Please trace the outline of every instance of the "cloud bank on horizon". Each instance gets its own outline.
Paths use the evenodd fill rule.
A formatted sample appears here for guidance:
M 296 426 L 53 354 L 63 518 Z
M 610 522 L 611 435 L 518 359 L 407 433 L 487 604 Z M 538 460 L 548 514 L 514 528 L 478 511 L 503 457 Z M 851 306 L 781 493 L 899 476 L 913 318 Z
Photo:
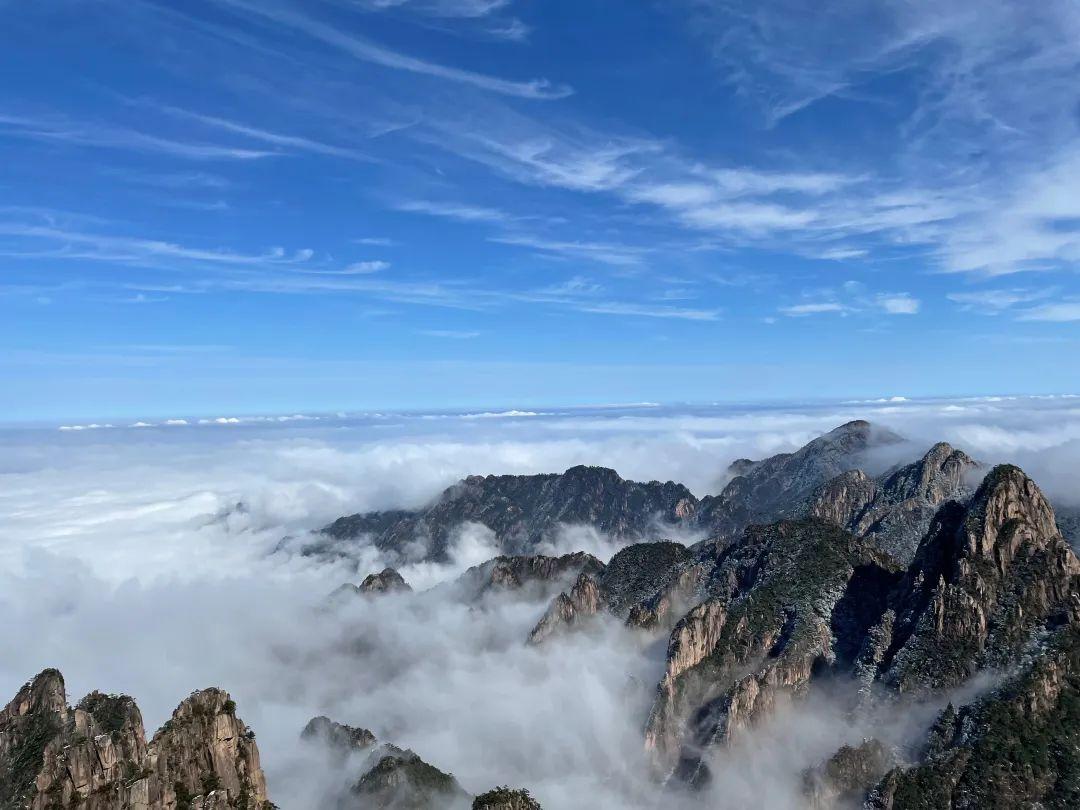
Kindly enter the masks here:
M 639 3 L 412 0 L 303 4 L 290 0 L 195 0 L 181 9 L 158 0 L 42 3 L 0 5 L 2 53 L 20 78 L 1 92 L 0 304 L 5 312 L 1 369 L 9 391 L 0 418 L 72 415 L 71 403 L 111 420 L 132 411 L 279 410 L 559 401 L 755 399 L 776 396 L 867 396 L 891 385 L 923 396 L 1007 390 L 1041 394 L 1075 386 L 1080 236 L 1077 40 L 1080 18 L 1076 3 L 954 0 L 938 4 L 829 2 L 814 6 L 781 0 L 750 6 L 717 0 Z

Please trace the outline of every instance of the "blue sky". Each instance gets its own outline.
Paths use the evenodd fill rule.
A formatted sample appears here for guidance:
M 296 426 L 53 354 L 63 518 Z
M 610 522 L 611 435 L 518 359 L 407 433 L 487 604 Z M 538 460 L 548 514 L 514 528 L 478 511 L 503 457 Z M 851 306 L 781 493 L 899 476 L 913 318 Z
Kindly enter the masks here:
M 1072 391 L 1080 385 L 1080 284 L 1080 8 L 1073 2 L 840 3 L 574 0 L 191 0 L 182 4 L 144 0 L 0 2 L 0 330 L 3 419 L 456 406 Z

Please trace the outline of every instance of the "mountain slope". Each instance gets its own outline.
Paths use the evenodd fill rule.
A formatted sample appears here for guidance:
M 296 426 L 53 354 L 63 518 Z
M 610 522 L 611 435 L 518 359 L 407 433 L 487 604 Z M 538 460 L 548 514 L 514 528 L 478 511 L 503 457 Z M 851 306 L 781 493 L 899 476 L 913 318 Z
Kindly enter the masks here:
M 692 522 L 706 531 L 711 538 L 734 539 L 750 524 L 768 523 L 785 518 L 799 516 L 802 504 L 821 486 L 842 473 L 858 468 L 866 462 L 868 453 L 876 448 L 897 444 L 902 441 L 898 435 L 862 420 L 857 420 L 845 424 L 815 439 L 795 452 L 776 455 L 760 461 L 738 460 L 729 467 L 734 476 L 719 495 L 704 498 Z

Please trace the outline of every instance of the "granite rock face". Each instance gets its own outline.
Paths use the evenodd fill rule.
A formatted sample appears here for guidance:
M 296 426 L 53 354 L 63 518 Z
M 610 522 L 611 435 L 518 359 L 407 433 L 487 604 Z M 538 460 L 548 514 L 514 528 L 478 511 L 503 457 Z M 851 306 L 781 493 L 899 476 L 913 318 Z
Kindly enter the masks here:
M 824 520 L 812 519 L 751 527 L 735 544 L 702 544 L 698 564 L 709 566 L 696 591 L 701 598 L 673 628 L 668 644 L 667 661 L 644 738 L 658 773 L 695 786 L 707 783 L 709 775 L 703 752 L 714 751 L 770 712 L 781 695 L 798 699 L 808 694 L 821 677 L 850 678 L 861 694 L 895 702 L 913 696 L 932 695 L 966 684 L 975 674 L 1007 671 L 1037 656 L 1041 640 L 1065 627 L 1077 627 L 1080 562 L 1057 530 L 1053 511 L 1036 485 L 1016 467 L 1000 466 L 991 471 L 965 506 L 954 501 L 943 503 L 905 571 L 867 537 L 857 537 Z M 853 780 L 819 781 L 810 793 L 824 800 L 860 788 Z M 835 765 L 863 775 L 861 754 L 840 752 Z
M 63 678 L 57 670 L 46 670 L 24 687 L 0 715 L 0 807 L 45 810 L 78 806 L 90 810 L 201 810 L 233 808 L 240 810 L 265 810 L 271 808 L 253 734 L 235 715 L 235 704 L 223 690 L 211 689 L 191 694 L 150 742 L 146 741 L 141 714 L 131 697 L 93 692 L 72 708 L 67 705 Z
M 723 547 L 712 560 L 703 588 L 706 597 L 675 624 L 668 642 L 666 666 L 646 728 L 645 742 L 657 772 L 697 786 L 707 782 L 710 774 L 699 752 L 721 745 L 771 711 L 780 696 L 803 696 L 812 678 L 850 666 L 865 633 L 882 615 L 886 594 L 899 575 L 888 558 L 857 537 L 825 521 L 808 519 L 751 527 L 739 543 Z
M 1049 637 L 1041 654 L 1026 664 L 1021 672 L 984 697 L 957 711 L 950 703 L 929 732 L 920 764 L 890 771 L 871 793 L 866 806 L 883 810 L 926 807 L 1001 810 L 1008 808 L 1068 808 L 1080 807 L 1080 624 L 1074 619 Z
M 500 556 L 467 570 L 450 587 L 458 598 L 468 602 L 476 602 L 488 595 L 512 592 L 525 592 L 518 595 L 530 596 L 550 593 L 552 588 L 566 585 L 581 574 L 596 575 L 604 569 L 604 564 L 594 556 L 585 552 L 576 552 L 556 557 L 543 555 Z
M 610 614 L 637 626 L 651 626 L 660 623 L 639 621 L 638 614 L 648 604 L 664 595 L 670 596 L 685 570 L 694 565 L 695 555 L 683 545 L 668 541 L 629 545 L 617 552 L 607 565 L 600 564 L 596 570 L 583 571 L 570 589 L 557 596 L 530 635 L 529 642 L 535 644 L 581 623 L 589 617 L 602 613 Z
M 390 592 L 407 592 L 413 590 L 402 576 L 394 568 L 386 568 L 378 574 L 369 574 L 358 587 L 358 591 L 363 594 L 376 594 Z
M 991 470 L 966 508 L 951 502 L 941 509 L 899 587 L 889 601 L 895 617 L 889 632 L 892 639 L 877 667 L 877 678 L 899 692 L 955 687 L 980 669 L 1005 667 L 1019 660 L 1036 633 L 1063 623 L 1069 614 L 1072 596 L 1080 586 L 1080 563 L 1056 527 L 1053 510 L 1036 485 L 1019 468 L 1003 465 Z
M 964 453 L 945 443 L 938 443 L 921 459 L 873 480 L 860 470 L 848 471 L 826 483 L 812 497 L 805 510 L 810 515 L 831 521 L 859 536 L 868 538 L 879 548 L 905 564 L 909 563 L 941 504 L 950 500 L 965 501 L 973 492 L 971 483 L 980 466 Z

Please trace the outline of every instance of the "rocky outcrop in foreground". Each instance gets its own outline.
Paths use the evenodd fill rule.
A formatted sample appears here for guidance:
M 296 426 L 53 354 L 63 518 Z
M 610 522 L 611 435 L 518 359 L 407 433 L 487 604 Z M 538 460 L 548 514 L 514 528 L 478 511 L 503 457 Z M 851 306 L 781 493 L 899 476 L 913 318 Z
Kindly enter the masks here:
M 1028 663 L 1021 672 L 972 705 L 956 710 L 950 703 L 928 734 L 920 765 L 892 770 L 870 794 L 867 807 L 889 810 L 908 808 L 982 808 L 989 810 L 1020 808 L 1072 808 L 1080 806 L 1080 627 L 1075 612 L 1071 622 L 1050 636 L 1041 655 Z
M 0 807 L 50 810 L 77 806 L 83 810 L 220 810 L 267 810 L 271 808 L 253 734 L 235 715 L 235 704 L 226 692 L 213 688 L 194 693 L 181 704 L 148 744 L 140 712 L 131 697 L 93 692 L 73 707 L 68 706 L 63 678 L 57 670 L 45 670 L 24 687 L 0 714 Z

